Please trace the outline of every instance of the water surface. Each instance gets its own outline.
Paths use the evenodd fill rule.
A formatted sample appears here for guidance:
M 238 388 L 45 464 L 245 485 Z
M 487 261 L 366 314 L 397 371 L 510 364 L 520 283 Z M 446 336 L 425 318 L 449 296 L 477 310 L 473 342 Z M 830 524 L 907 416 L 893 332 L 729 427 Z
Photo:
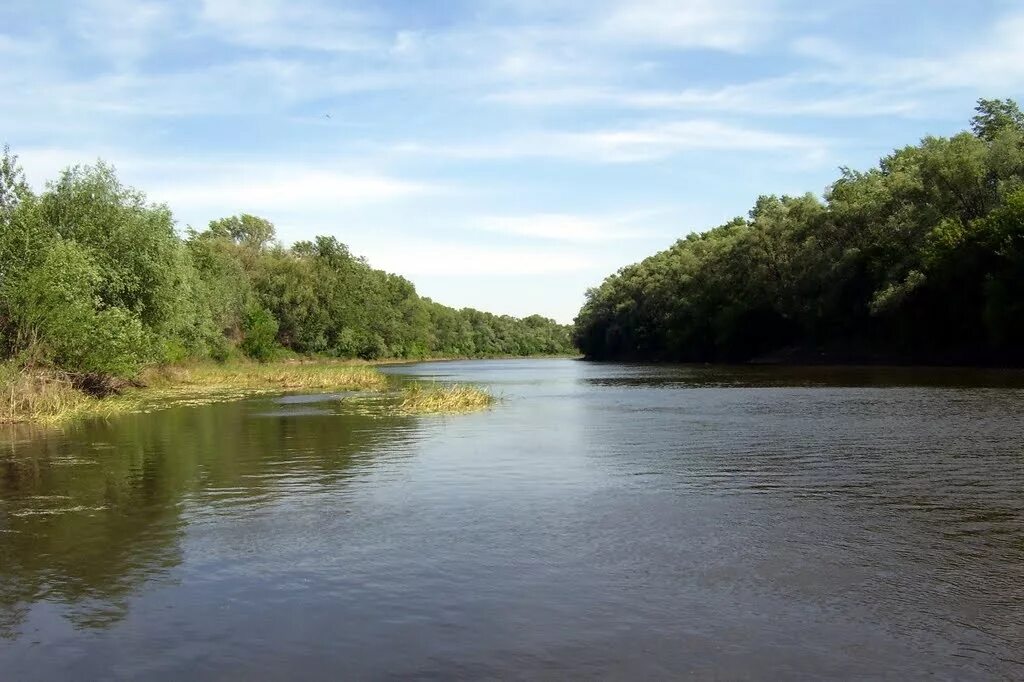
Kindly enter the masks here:
M 441 363 L 387 368 L 389 373 L 482 383 L 505 399 L 491 411 L 458 417 L 373 417 L 349 408 L 335 396 L 291 396 L 176 409 L 47 431 L 19 427 L 0 434 L 0 677 L 6 679 L 180 679 L 585 678 L 767 678 L 1021 679 L 1024 666 L 1024 377 L 1011 371 L 663 367 L 591 364 L 564 359 Z

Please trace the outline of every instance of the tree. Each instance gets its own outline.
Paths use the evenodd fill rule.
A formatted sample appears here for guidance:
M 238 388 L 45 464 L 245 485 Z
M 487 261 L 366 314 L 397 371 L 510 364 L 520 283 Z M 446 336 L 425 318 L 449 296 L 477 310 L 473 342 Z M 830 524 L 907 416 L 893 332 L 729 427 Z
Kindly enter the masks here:
M 86 249 L 71 241 L 58 240 L 47 251 L 39 267 L 33 269 L 17 288 L 7 293 L 15 303 L 19 337 L 25 346 L 55 365 L 70 372 L 132 377 L 149 357 L 151 338 L 137 318 L 124 309 L 102 306 L 95 292 L 102 282 L 102 272 Z
M 148 363 L 176 362 L 191 357 L 229 358 L 236 347 L 255 360 L 269 360 L 282 348 L 299 353 L 327 353 L 343 357 L 420 357 L 431 354 L 533 353 L 544 347 L 568 352 L 568 328 L 536 317 L 525 321 L 466 310 L 456 311 L 420 297 L 411 281 L 373 268 L 333 236 L 320 236 L 287 248 L 275 242 L 272 222 L 249 213 L 212 221 L 202 233 L 189 229 L 184 240 L 178 235 L 168 206 L 149 203 L 143 193 L 121 183 L 112 167 L 102 163 L 68 168 L 37 197 L 30 192 L 15 158 L 6 148 L 0 160 L 0 361 L 18 356 L 74 373 L 130 378 Z M 488 342 L 474 344 L 474 332 Z
M 990 142 L 995 139 L 999 132 L 1008 128 L 1015 128 L 1019 130 L 1024 130 L 1024 115 L 1016 102 L 1012 99 L 987 99 L 981 98 L 975 108 L 976 114 L 971 120 L 971 126 L 975 136 Z
M 814 197 L 760 197 L 748 217 L 681 240 L 669 249 L 618 271 L 590 291 L 574 325 L 574 337 L 583 353 L 591 358 L 702 361 L 745 360 L 782 351 L 810 352 L 825 349 L 844 355 L 882 355 L 900 359 L 964 361 L 1002 358 L 1024 363 L 1024 308 L 1018 303 L 1024 296 L 1024 236 L 1024 117 L 1013 100 L 981 100 L 972 124 L 975 132 L 927 138 L 882 157 L 877 167 L 861 173 L 844 168 L 822 202 Z
M 270 244 L 275 236 L 275 229 L 273 224 L 268 220 L 248 214 L 239 215 L 212 221 L 209 225 L 209 231 L 214 236 L 227 238 L 239 245 L 243 245 L 257 250 L 262 249 Z
M 255 306 L 247 312 L 244 323 L 244 338 L 241 346 L 244 353 L 249 357 L 262 362 L 266 362 L 272 358 L 277 348 L 276 337 L 278 330 L 278 323 L 267 309 Z
M 18 203 L 30 193 L 23 170 L 18 162 L 18 157 L 11 153 L 9 146 L 5 145 L 0 156 L 0 227 L 5 226 L 9 221 Z

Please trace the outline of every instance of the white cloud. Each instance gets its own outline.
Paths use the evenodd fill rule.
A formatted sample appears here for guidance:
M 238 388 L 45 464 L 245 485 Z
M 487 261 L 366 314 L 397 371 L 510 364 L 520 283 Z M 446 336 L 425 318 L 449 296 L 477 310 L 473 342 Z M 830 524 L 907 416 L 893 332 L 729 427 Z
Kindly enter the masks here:
M 491 9 L 491 19 L 530 29 L 534 36 L 544 35 L 548 40 L 610 47 L 687 49 L 702 48 L 733 51 L 745 49 L 770 37 L 783 19 L 773 0 L 493 0 L 484 4 Z
M 849 117 L 905 114 L 915 110 L 919 104 L 913 98 L 898 95 L 869 93 L 816 93 L 798 78 L 778 78 L 716 88 L 672 90 L 652 90 L 589 86 L 550 87 L 515 89 L 490 94 L 484 99 L 526 107 L 567 107 L 600 106 L 644 110 L 708 111 L 762 115 L 844 116 Z
M 94 52 L 112 59 L 119 68 L 125 68 L 147 55 L 158 41 L 157 36 L 171 34 L 176 27 L 171 27 L 173 12 L 169 6 L 155 2 L 140 0 L 128 2 L 121 0 L 86 0 L 75 5 L 72 20 L 80 38 L 86 42 Z
M 797 54 L 814 59 L 824 64 L 824 68 L 797 73 L 787 77 L 795 83 L 802 83 L 812 95 L 814 89 L 843 88 L 880 102 L 888 98 L 895 100 L 925 94 L 965 90 L 989 92 L 993 95 L 1015 92 L 1024 86 L 1024 13 L 1010 13 L 996 19 L 986 34 L 972 40 L 958 40 L 932 54 L 917 56 L 883 55 L 850 49 L 835 41 L 819 37 L 805 37 L 794 42 L 792 48 Z
M 201 158 L 158 158 L 133 156 L 112 148 L 99 147 L 91 149 L 34 148 L 15 150 L 30 182 L 37 189 L 65 168 L 78 164 L 90 164 L 101 158 L 115 166 L 122 181 L 143 190 L 151 201 L 168 204 L 176 216 L 187 222 L 202 224 L 211 217 L 247 212 L 260 213 L 273 220 L 283 216 L 303 219 L 336 217 L 345 209 L 398 203 L 457 192 L 450 186 L 407 179 L 383 173 L 357 172 L 347 168 L 315 165 L 292 160 L 252 158 L 235 161 L 208 161 Z
M 569 134 L 564 140 L 583 154 L 597 153 L 600 157 L 617 162 L 629 162 L 661 159 L 689 150 L 795 151 L 815 155 L 823 154 L 823 143 L 812 138 L 741 127 L 709 120 L 690 120 L 623 129 Z
M 468 245 L 448 242 L 404 239 L 399 249 L 393 244 L 363 247 L 362 251 L 374 267 L 410 276 L 429 275 L 462 277 L 471 276 L 529 275 L 574 272 L 594 266 L 589 258 L 579 253 L 538 248 L 500 248 Z
M 771 9 L 771 2 L 750 2 L 739 0 L 626 0 L 613 3 L 597 22 L 597 34 L 609 42 L 626 42 L 634 45 L 679 48 L 699 47 L 734 51 L 744 49 L 767 38 L 778 17 Z
M 808 35 L 795 39 L 790 46 L 794 54 L 821 62 L 837 65 L 848 63 L 857 59 L 857 55 L 853 53 L 832 39 L 822 36 Z
M 356 175 L 298 168 L 280 170 L 267 174 L 263 167 L 252 167 L 236 174 L 183 183 L 171 182 L 152 186 L 148 193 L 153 200 L 166 202 L 173 207 L 186 207 L 190 210 L 215 209 L 228 213 L 247 212 L 309 212 L 356 205 L 395 201 L 430 193 L 437 190 L 429 185 L 384 176 Z
M 484 96 L 484 100 L 525 107 L 612 107 L 630 109 L 713 111 L 761 115 L 835 116 L 839 117 L 913 115 L 942 106 L 932 99 L 943 93 L 967 90 L 992 96 L 1017 93 L 1024 84 L 1024 13 L 1010 13 L 996 19 L 986 34 L 973 40 L 953 43 L 951 49 L 914 57 L 882 54 L 855 49 L 831 37 L 806 34 L 790 42 L 789 49 L 808 63 L 786 74 L 755 81 L 702 88 L 647 88 L 621 84 L 621 74 L 615 73 L 597 82 L 541 82 L 524 87 L 492 91 Z M 655 16 L 652 3 L 637 5 L 638 16 Z M 725 16 L 729 5 L 718 9 Z M 770 24 L 771 13 L 761 18 Z M 723 39 L 721 45 L 724 50 L 730 41 Z
M 287 0 L 203 0 L 200 18 L 202 25 L 217 38 L 251 47 L 263 49 L 297 48 L 333 52 L 361 51 L 381 46 L 381 42 L 373 37 L 374 18 L 366 11 L 357 11 L 349 7 L 313 2 L 298 3 Z
M 653 215 L 663 212 L 656 210 L 645 210 L 626 214 L 601 217 L 560 213 L 539 213 L 524 215 L 485 216 L 469 221 L 485 230 L 518 236 L 576 243 L 599 243 L 633 239 L 652 235 L 651 230 L 635 227 L 638 222 L 649 220 Z
M 396 152 L 437 155 L 469 159 L 508 159 L 545 158 L 604 163 L 633 163 L 665 159 L 687 151 L 706 150 L 726 150 L 789 153 L 809 161 L 820 160 L 825 154 L 826 142 L 817 138 L 748 128 L 710 120 L 685 120 L 665 123 L 636 124 L 628 127 L 599 129 L 583 132 L 535 132 L 492 143 L 440 144 L 407 143 L 394 146 Z
M 912 87 L 935 88 L 977 87 L 1002 91 L 1022 88 L 1024 82 L 1024 13 L 1005 16 L 995 24 L 986 39 L 973 46 L 937 57 L 897 61 L 891 70 L 893 78 L 904 82 Z

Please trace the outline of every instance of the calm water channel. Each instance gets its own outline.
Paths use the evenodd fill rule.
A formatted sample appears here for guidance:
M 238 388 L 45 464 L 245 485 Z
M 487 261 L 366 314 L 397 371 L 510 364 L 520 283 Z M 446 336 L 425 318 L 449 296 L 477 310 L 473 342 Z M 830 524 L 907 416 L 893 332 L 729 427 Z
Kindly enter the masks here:
M 716 679 L 843 678 L 1024 679 L 1024 376 L 1018 373 L 938 370 L 667 367 L 592 364 L 565 359 L 442 363 L 388 368 L 389 373 L 482 383 L 505 399 L 489 412 L 443 419 L 362 416 L 330 396 L 291 396 L 167 410 L 48 432 L 28 429 L 0 431 L 0 680 L 517 678 Z

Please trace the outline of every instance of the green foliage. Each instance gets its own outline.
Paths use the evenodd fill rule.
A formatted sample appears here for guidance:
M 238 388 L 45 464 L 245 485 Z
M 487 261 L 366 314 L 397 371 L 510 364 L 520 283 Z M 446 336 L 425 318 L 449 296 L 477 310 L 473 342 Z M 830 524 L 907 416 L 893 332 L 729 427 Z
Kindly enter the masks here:
M 41 263 L 27 274 L 24 280 L 7 292 L 14 305 L 16 325 L 19 337 L 27 348 L 37 347 L 55 365 L 73 372 L 132 376 L 147 357 L 149 339 L 139 319 L 122 308 L 101 306 L 96 292 L 102 281 L 101 270 L 84 248 L 73 242 L 58 239 L 47 251 Z
M 274 355 L 277 348 L 276 340 L 279 327 L 278 322 L 270 312 L 264 308 L 253 307 L 246 314 L 244 321 L 244 338 L 240 347 L 248 357 L 263 362 L 270 360 Z
M 29 190 L 15 156 L 5 148 L 0 159 L 0 359 L 19 357 L 74 374 L 132 378 L 146 365 L 207 357 L 224 362 L 240 353 L 263 362 L 280 354 L 327 354 L 348 358 L 511 355 L 571 353 L 568 328 L 536 316 L 522 320 L 469 310 L 455 311 L 418 296 L 411 281 L 373 268 L 332 236 L 284 248 L 276 243 L 273 223 L 247 214 L 212 221 L 206 231 L 189 230 L 184 240 L 177 233 L 168 207 L 150 204 L 142 193 L 121 184 L 110 165 L 70 167 L 38 197 Z
M 228 239 L 239 245 L 243 245 L 256 250 L 264 248 L 273 241 L 275 234 L 274 225 L 267 220 L 248 214 L 240 215 L 213 221 L 209 225 L 209 233 L 214 237 Z
M 690 235 L 665 251 L 619 271 L 590 291 L 573 328 L 576 343 L 588 357 L 699 361 L 746 360 L 785 349 L 820 350 L 859 356 L 881 355 L 908 359 L 1017 362 L 1024 360 L 1024 208 L 1024 117 L 1012 100 L 980 100 L 972 134 L 964 133 L 948 138 L 927 137 L 918 144 L 894 151 L 867 173 L 844 169 L 822 202 L 813 197 L 760 197 L 749 215 L 702 234 Z
M 1015 101 L 1011 99 L 979 99 L 976 108 L 976 114 L 971 120 L 972 131 L 979 137 L 991 142 L 1002 130 L 1009 128 L 1024 129 L 1024 115 Z
M 0 155 L 0 226 L 6 226 L 13 212 L 22 199 L 30 194 L 28 186 L 25 180 L 23 171 L 18 163 L 17 156 L 11 153 L 9 147 L 5 144 Z

